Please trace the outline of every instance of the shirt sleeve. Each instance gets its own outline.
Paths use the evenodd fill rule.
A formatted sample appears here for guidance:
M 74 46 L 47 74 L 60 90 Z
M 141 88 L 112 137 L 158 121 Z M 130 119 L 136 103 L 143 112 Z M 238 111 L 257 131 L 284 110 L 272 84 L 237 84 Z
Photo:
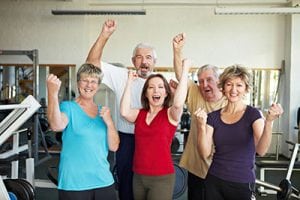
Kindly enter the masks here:
M 125 68 L 118 67 L 110 64 L 109 63 L 101 62 L 101 69 L 103 72 L 104 76 L 102 82 L 103 83 L 108 86 L 111 90 L 115 92 L 119 90 L 120 88 L 118 87 L 124 86 L 126 83 L 128 75 L 128 70 Z
M 215 127 L 217 124 L 218 119 L 220 119 L 220 112 L 221 110 L 220 109 L 209 113 L 208 112 L 207 123 L 207 124 L 213 127 Z
M 253 122 L 260 118 L 263 118 L 262 114 L 257 108 L 249 106 L 250 108 L 250 114 L 248 115 L 249 119 L 249 121 L 252 123 L 250 124 L 255 123 Z

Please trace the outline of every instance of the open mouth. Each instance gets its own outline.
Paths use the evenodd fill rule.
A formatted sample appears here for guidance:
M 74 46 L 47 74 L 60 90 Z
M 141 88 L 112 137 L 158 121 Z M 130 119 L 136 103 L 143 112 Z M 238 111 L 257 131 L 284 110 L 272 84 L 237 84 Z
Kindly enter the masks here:
M 87 88 L 83 89 L 85 91 L 83 92 L 89 93 L 93 91 L 93 90 Z
M 210 89 L 206 89 L 205 92 L 206 93 L 210 93 L 212 91 Z
M 152 98 L 154 102 L 158 102 L 159 101 L 161 97 L 156 95 L 152 96 Z
M 146 66 L 142 66 L 140 69 L 145 71 L 149 69 L 150 68 Z

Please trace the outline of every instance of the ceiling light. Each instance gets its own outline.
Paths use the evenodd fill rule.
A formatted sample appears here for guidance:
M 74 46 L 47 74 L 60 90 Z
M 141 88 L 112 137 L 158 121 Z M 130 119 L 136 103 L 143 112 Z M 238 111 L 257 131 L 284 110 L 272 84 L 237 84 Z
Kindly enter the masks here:
M 146 15 L 146 11 L 143 9 L 141 10 L 52 10 L 52 14 L 55 15 Z
M 214 9 L 216 15 L 238 15 L 249 14 L 247 15 L 264 14 L 300 14 L 300 7 L 273 7 L 269 8 L 265 7 L 254 8 L 236 7 L 229 8 L 227 7 L 216 7 L 215 10 Z

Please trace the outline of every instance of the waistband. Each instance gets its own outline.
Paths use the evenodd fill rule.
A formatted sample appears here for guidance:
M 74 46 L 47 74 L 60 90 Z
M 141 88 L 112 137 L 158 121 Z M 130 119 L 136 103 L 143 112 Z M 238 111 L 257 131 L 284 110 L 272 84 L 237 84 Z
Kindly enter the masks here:
M 131 136 L 133 137 L 134 135 L 134 133 L 130 133 L 118 131 L 118 132 L 120 135 Z

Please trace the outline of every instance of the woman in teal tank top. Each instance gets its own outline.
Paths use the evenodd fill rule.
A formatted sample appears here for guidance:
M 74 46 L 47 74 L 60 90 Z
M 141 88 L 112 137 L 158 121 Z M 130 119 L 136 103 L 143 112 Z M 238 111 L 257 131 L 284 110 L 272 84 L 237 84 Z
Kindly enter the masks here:
M 79 69 L 77 73 L 77 84 L 79 95 L 74 101 L 66 101 L 59 103 L 58 96 L 61 82 L 56 75 L 50 74 L 47 79 L 48 99 L 48 104 L 47 115 L 50 126 L 53 131 L 62 131 L 62 148 L 60 158 L 58 178 L 58 185 L 59 199 L 64 200 L 85 200 L 108 199 L 112 200 L 117 199 L 114 187 L 114 181 L 107 158 L 108 151 L 117 151 L 119 144 L 119 137 L 110 114 L 109 107 L 101 107 L 94 102 L 94 97 L 98 90 L 103 76 L 101 69 L 89 64 L 83 64 Z

